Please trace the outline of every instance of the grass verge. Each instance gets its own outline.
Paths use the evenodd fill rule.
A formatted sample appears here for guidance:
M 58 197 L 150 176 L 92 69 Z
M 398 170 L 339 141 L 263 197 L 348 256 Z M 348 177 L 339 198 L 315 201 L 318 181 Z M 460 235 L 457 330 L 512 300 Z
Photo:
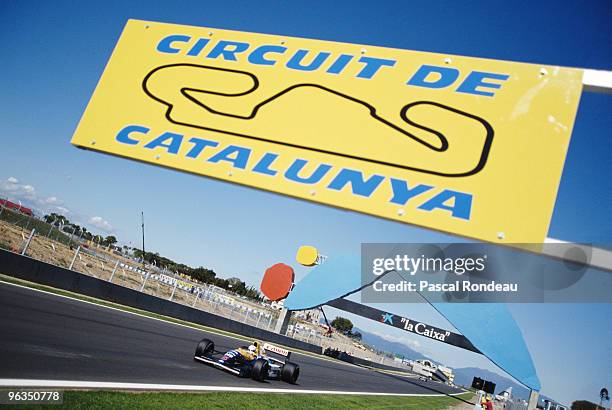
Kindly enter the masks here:
M 225 392 L 213 393 L 146 393 L 99 391 L 65 391 L 64 396 L 64 402 L 61 408 L 80 409 L 158 409 L 166 410 L 175 408 L 186 409 L 272 409 L 341 409 L 446 409 L 461 402 L 458 398 L 465 400 L 471 398 L 471 392 L 457 397 L 409 397 L 387 396 L 319 395 L 253 393 L 229 393 Z M 29 409 L 50 408 L 43 405 L 21 405 L 13 406 L 18 409 Z

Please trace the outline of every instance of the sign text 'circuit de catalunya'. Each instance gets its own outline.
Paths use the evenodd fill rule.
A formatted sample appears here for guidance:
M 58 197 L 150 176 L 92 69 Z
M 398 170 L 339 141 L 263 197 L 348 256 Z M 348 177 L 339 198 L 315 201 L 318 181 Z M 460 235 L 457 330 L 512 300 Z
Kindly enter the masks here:
M 369 214 L 493 242 L 541 242 L 546 236 L 582 86 L 580 70 L 313 40 L 130 20 L 127 24 L 71 142 L 79 146 Z

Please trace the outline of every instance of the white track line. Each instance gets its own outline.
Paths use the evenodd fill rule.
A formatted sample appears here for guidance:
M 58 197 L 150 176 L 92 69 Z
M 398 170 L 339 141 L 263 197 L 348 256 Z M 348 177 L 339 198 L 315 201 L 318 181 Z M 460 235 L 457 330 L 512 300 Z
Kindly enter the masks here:
M 91 381 L 46 380 L 25 379 L 0 379 L 0 387 L 37 388 L 55 388 L 88 389 L 135 390 L 161 391 L 212 392 L 216 391 L 221 392 L 271 393 L 318 394 L 349 395 L 384 396 L 406 396 L 410 397 L 425 396 L 432 397 L 449 396 L 453 396 L 465 393 L 465 392 L 446 394 L 420 394 L 398 393 L 364 392 L 340 391 L 314 390 L 285 389 L 279 388 L 264 388 L 220 386 L 184 385 L 162 384 L 130 383 L 101 382 Z

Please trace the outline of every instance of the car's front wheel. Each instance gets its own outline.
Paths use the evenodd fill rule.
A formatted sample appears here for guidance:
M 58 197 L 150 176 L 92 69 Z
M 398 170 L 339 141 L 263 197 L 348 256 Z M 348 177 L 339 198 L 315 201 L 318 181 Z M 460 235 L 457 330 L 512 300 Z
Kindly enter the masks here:
M 212 355 L 214 351 L 214 342 L 208 339 L 202 339 L 198 344 L 196 348 L 195 355 L 197 357 L 208 357 Z

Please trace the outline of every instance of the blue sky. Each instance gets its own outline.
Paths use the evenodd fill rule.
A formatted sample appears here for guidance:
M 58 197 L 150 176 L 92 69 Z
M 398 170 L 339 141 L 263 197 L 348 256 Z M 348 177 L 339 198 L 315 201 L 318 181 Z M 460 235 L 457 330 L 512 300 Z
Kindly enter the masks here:
M 77 149 L 68 143 L 126 20 L 132 18 L 438 52 L 528 62 L 612 70 L 612 7 L 608 1 L 591 1 L 588 6 L 567 2 L 444 2 L 361 2 L 349 1 L 268 2 L 204 1 L 164 2 L 149 1 L 59 2 L 3 1 L 0 5 L 1 68 L 0 85 L 0 193 L 47 210 L 65 209 L 69 217 L 101 233 L 113 233 L 126 243 L 138 244 L 140 210 L 147 216 L 147 248 L 188 264 L 210 266 L 222 276 L 238 276 L 256 286 L 264 269 L 279 260 L 293 264 L 294 252 L 301 243 L 315 243 L 325 254 L 358 250 L 362 242 L 452 241 L 445 235 L 346 211 L 324 207 L 268 193 Z M 579 397 L 595 401 L 601 386 L 612 387 L 609 357 L 612 329 L 603 325 L 612 313 L 611 305 L 520 305 L 510 307 L 529 344 L 545 393 L 567 403 Z M 612 96 L 584 93 L 581 102 L 552 221 L 549 236 L 565 240 L 603 244 L 612 242 L 610 141 Z M 491 367 L 484 358 L 355 318 L 358 326 L 402 341 L 449 365 Z M 449 325 L 426 305 L 394 306 L 387 308 L 442 327 Z M 298 269 L 298 279 L 306 272 Z

